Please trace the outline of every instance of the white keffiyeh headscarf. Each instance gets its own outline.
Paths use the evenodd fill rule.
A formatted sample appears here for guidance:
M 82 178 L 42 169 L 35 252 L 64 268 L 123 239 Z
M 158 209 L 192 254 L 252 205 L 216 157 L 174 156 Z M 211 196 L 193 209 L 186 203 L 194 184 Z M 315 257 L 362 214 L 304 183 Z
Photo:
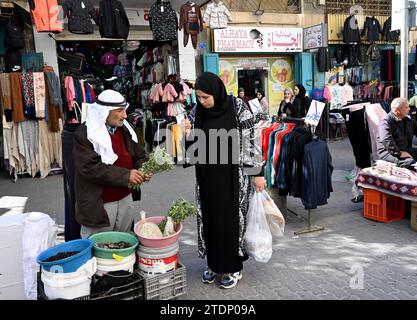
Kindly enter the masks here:
M 113 150 L 110 135 L 106 126 L 106 120 L 111 110 L 118 109 L 122 107 L 128 108 L 129 105 L 121 94 L 113 90 L 105 90 L 98 96 L 96 101 L 89 110 L 86 118 L 87 136 L 88 140 L 93 144 L 94 151 L 100 155 L 103 163 L 111 165 L 116 161 L 118 157 Z M 137 136 L 135 132 L 128 122 L 124 119 L 124 125 L 128 130 L 131 135 L 133 141 L 138 142 Z

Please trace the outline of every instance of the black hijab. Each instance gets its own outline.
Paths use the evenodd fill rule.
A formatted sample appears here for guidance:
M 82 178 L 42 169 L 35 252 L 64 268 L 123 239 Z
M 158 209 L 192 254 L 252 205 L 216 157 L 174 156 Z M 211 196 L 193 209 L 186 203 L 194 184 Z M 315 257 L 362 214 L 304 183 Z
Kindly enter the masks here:
M 230 100 L 223 82 L 218 76 L 212 73 L 208 72 L 204 72 L 196 81 L 196 90 L 200 90 L 209 95 L 212 95 L 214 98 L 214 106 L 211 108 L 204 108 L 198 100 L 197 103 L 197 111 L 202 112 L 203 117 L 211 118 L 215 118 L 225 113 L 230 105 Z
M 306 97 L 306 90 L 303 85 L 299 84 L 296 85 L 296 86 L 299 90 L 299 92 L 297 96 L 297 97 L 304 98 Z

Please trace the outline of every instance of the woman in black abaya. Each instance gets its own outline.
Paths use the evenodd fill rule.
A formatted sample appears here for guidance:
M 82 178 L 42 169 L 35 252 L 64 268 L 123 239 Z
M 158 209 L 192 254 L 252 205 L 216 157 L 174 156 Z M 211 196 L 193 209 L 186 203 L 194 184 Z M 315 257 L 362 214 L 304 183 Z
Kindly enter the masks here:
M 220 288 L 233 288 L 242 277 L 243 261 L 247 259 L 244 243 L 244 238 L 246 227 L 246 216 L 249 205 L 249 196 L 255 186 L 256 191 L 262 191 L 265 187 L 263 172 L 262 154 L 254 139 L 254 118 L 248 107 L 241 99 L 228 96 L 224 84 L 217 75 L 210 73 L 204 73 L 196 80 L 196 91 L 198 102 L 195 113 L 194 129 L 200 129 L 206 138 L 206 144 L 200 143 L 201 137 L 193 141 L 201 148 L 198 152 L 206 151 L 206 156 L 198 159 L 196 166 L 196 197 L 198 209 L 198 216 L 197 220 L 199 255 L 207 258 L 207 269 L 203 272 L 202 281 L 206 283 L 213 283 L 217 274 L 222 275 L 220 282 Z M 226 130 L 228 134 L 228 140 L 212 136 L 211 130 Z M 184 124 L 187 137 L 191 132 L 191 124 L 187 119 Z M 227 160 L 223 159 L 227 153 Z

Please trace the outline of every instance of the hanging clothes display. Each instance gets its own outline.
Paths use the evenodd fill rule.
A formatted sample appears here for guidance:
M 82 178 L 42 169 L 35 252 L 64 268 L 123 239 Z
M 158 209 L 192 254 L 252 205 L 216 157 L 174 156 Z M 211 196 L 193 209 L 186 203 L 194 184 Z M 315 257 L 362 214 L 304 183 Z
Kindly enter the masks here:
M 14 174 L 15 180 L 19 174 L 28 174 L 33 177 L 39 172 L 42 179 L 49 174 L 54 166 L 62 168 L 61 142 L 62 116 L 59 105 L 62 100 L 60 96 L 61 91 L 56 89 L 57 76 L 53 71 L 31 73 L 0 73 L 0 82 L 1 86 L 0 103 L 3 115 L 2 123 L 3 129 L 3 152 L 10 174 Z M 45 73 L 52 72 L 51 83 L 55 83 L 55 89 L 50 89 Z M 45 67 L 46 71 L 52 68 Z
M 149 14 L 149 22 L 150 28 L 153 33 L 153 39 L 156 41 L 169 41 L 176 40 L 177 38 L 178 21 L 177 16 L 169 1 L 165 2 L 157 1 L 151 7 Z
M 179 30 L 184 29 L 184 39 L 183 44 L 185 48 L 188 43 L 190 37 L 191 37 L 193 48 L 196 49 L 198 41 L 198 35 L 203 29 L 203 23 L 201 14 L 201 10 L 199 6 L 193 2 L 189 1 L 182 5 L 180 11 L 180 15 Z
M 310 131 L 303 126 L 292 123 L 276 123 L 260 120 L 255 127 L 255 135 L 257 143 L 262 144 L 263 155 L 266 160 L 265 174 L 268 187 L 277 187 L 279 191 L 279 195 L 284 196 L 289 194 L 295 197 L 301 198 L 306 209 L 312 209 L 319 205 L 325 205 L 332 191 L 331 178 L 333 167 L 332 169 L 331 157 L 325 141 L 313 139 Z
M 98 25 L 98 20 L 96 16 L 95 9 L 90 0 L 66 0 L 62 5 L 64 12 L 64 16 L 68 16 L 68 30 L 73 33 L 78 34 L 92 34 L 94 31 L 93 26 L 91 20 L 92 18 Z

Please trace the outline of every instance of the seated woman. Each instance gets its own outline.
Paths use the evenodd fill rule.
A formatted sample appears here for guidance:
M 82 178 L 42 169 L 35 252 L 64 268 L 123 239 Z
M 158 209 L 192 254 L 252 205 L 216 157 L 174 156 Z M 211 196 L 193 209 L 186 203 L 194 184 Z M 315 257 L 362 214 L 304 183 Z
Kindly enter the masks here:
M 292 117 L 293 109 L 294 94 L 292 88 L 288 88 L 284 90 L 284 100 L 281 101 L 280 106 L 278 110 L 278 116 L 281 117 Z

